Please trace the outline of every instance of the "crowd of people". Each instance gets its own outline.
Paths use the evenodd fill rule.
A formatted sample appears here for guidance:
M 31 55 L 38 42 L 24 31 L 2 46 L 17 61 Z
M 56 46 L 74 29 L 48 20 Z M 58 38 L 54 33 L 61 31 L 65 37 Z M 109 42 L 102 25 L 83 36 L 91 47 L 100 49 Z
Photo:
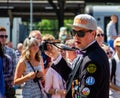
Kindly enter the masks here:
M 73 24 L 68 24 L 68 26 L 71 26 L 72 31 L 68 34 L 66 27 L 61 27 L 60 32 L 59 39 L 56 39 L 53 35 L 49 34 L 44 35 L 38 30 L 34 30 L 30 32 L 28 37 L 24 41 L 23 43 L 18 43 L 16 50 L 13 48 L 12 43 L 7 41 L 7 37 L 8 37 L 6 29 L 4 27 L 0 27 L 0 98 L 15 98 L 15 91 L 18 86 L 22 89 L 22 97 L 25 98 L 120 98 L 120 73 L 119 69 L 120 63 L 120 38 L 115 26 L 118 20 L 116 15 L 111 15 L 111 20 L 108 24 L 106 29 L 106 33 L 108 38 L 107 42 L 104 41 L 105 32 L 98 26 L 95 18 L 90 15 L 86 14 L 79 14 L 74 17 Z M 63 48 L 62 46 L 67 46 Z

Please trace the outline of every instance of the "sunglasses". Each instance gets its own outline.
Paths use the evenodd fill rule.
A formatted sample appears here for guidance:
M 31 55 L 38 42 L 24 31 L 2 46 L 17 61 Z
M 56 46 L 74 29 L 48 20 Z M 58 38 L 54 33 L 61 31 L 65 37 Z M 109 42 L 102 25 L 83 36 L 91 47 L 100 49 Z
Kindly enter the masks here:
M 120 46 L 115 46 L 119 48 L 120 48 Z
M 75 36 L 77 34 L 78 37 L 84 37 L 87 32 L 92 32 L 92 30 L 84 31 L 80 30 L 78 31 L 72 30 L 71 33 L 72 36 Z
M 108 55 L 114 53 L 111 51 L 105 53 Z
M 98 37 L 102 36 L 103 38 L 104 34 L 97 34 Z
M 0 38 L 8 38 L 8 35 L 0 35 Z

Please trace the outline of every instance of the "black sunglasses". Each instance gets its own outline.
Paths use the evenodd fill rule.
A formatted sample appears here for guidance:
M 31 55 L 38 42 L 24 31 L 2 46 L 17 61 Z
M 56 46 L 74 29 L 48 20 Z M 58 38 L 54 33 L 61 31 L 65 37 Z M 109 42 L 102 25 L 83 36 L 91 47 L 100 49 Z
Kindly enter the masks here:
M 120 46 L 115 46 L 119 48 L 120 48 Z
M 81 30 L 78 31 L 72 30 L 71 33 L 72 36 L 75 36 L 77 34 L 78 37 L 84 37 L 87 32 L 92 32 L 92 30 L 85 31 Z
M 102 36 L 103 38 L 104 34 L 97 34 L 98 37 Z
M 107 55 L 112 54 L 114 53 L 111 51 L 110 52 L 106 52 Z
M 0 35 L 0 38 L 8 38 L 8 35 Z

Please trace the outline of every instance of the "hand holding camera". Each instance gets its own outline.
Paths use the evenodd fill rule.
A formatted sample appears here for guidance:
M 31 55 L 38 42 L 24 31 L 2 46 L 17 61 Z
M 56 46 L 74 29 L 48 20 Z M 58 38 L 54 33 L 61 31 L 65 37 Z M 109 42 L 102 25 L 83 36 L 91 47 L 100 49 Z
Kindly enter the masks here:
M 58 57 L 59 54 L 58 49 L 60 49 L 69 51 L 73 51 L 80 50 L 78 48 L 74 47 L 72 47 L 72 48 L 64 44 L 60 44 L 60 42 L 55 40 L 51 42 L 49 41 L 43 41 L 40 46 L 39 48 L 40 50 L 46 52 L 44 53 L 53 59 L 57 59 L 55 58 Z
M 36 74 L 34 79 L 33 80 L 35 83 L 43 78 L 43 73 L 39 71 L 38 71 L 34 74 Z
M 27 75 L 29 79 L 34 79 L 36 75 L 35 72 L 31 72 Z
M 48 45 L 48 49 L 49 50 L 45 51 L 45 54 L 49 56 L 50 58 L 55 59 L 61 54 L 59 53 L 57 48 L 53 45 Z

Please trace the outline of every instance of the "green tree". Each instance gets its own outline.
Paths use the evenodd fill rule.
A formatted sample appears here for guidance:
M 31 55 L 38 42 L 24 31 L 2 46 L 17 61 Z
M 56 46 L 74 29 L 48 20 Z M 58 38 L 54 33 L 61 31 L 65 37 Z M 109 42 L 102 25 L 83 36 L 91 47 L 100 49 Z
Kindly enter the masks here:
M 57 26 L 58 22 L 59 21 L 55 20 L 50 19 L 52 20 L 47 19 L 43 19 L 40 23 L 39 21 L 36 25 L 38 30 L 39 29 L 42 33 L 43 35 L 47 33 L 55 35 L 54 34 L 57 30 L 58 32 L 58 24 Z

